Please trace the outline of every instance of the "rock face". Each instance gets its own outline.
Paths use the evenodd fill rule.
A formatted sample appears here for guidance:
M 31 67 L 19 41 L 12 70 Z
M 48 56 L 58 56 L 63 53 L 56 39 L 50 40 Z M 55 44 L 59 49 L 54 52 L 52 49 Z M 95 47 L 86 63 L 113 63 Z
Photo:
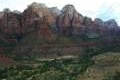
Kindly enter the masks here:
M 105 26 L 107 26 L 111 28 L 115 28 L 118 27 L 117 23 L 114 19 L 110 19 L 112 20 L 109 20 L 105 22 Z
M 12 35 L 16 34 L 20 34 L 21 32 L 21 14 L 13 13 L 15 12 L 9 12 L 8 10 L 3 12 L 0 14 L 0 29 L 2 33 Z
M 87 27 L 91 27 L 92 26 L 92 22 L 93 22 L 91 18 L 90 17 L 86 17 L 85 15 L 84 19 L 83 24 L 84 25 Z
M 95 18 L 94 23 L 97 25 L 95 26 L 103 27 L 104 26 L 104 22 L 99 18 Z
M 112 42 L 113 39 L 117 40 L 118 39 L 119 41 L 120 33 L 120 26 L 119 28 L 115 20 L 109 20 L 105 22 L 98 18 L 97 18 L 94 20 L 92 20 L 92 18 L 85 16 L 83 16 L 79 13 L 77 11 L 73 5 L 67 5 L 61 10 L 60 10 L 55 7 L 49 8 L 43 4 L 37 3 L 33 2 L 35 3 L 30 4 L 22 13 L 16 10 L 15 11 L 11 11 L 8 9 L 3 10 L 5 11 L 0 12 L 0 49 L 3 49 L 1 53 L 8 51 L 9 50 L 4 50 L 4 48 L 9 47 L 11 48 L 11 42 L 12 44 L 16 43 L 15 50 L 11 51 L 19 56 L 21 54 L 28 56 L 28 54 L 32 58 L 35 53 L 39 53 L 35 56 L 47 55 L 48 54 L 51 55 L 51 53 L 56 55 L 56 51 L 59 55 L 68 53 L 67 54 L 71 53 L 70 49 L 71 49 L 73 49 L 72 53 L 74 55 L 73 53 L 78 53 L 79 49 L 78 47 L 78 50 L 75 46 L 74 50 L 73 47 L 70 48 L 69 47 L 70 46 L 74 46 L 73 44 L 79 43 L 81 44 L 83 42 L 82 48 L 83 46 L 85 47 L 89 45 L 90 47 L 95 45 L 96 47 L 96 43 L 91 45 L 92 41 L 99 42 L 108 42 L 109 44 L 113 43 L 114 45 L 114 42 Z M 3 46 L 1 46 L 1 42 L 2 43 L 4 42 Z M 69 48 L 69 49 L 66 50 L 65 47 L 67 47 Z M 59 49 L 59 47 L 62 48 L 64 49 Z M 116 35 L 118 38 L 116 39 Z M 55 48 L 56 46 L 56 49 L 53 48 Z
M 50 13 L 47 7 L 43 4 L 35 3 L 35 2 L 30 5 L 28 7 L 23 13 L 23 16 L 22 21 L 23 25 L 22 29 L 23 33 L 28 33 L 32 31 L 33 29 L 34 31 L 34 27 L 32 26 L 31 26 L 33 22 L 40 19 L 44 17 L 46 17 L 47 20 L 49 25 L 52 25 L 54 22 L 55 21 L 53 17 Z
M 109 20 L 103 23 L 106 24 L 103 26 L 107 27 L 108 33 L 110 36 L 113 35 L 115 35 L 116 34 L 118 30 L 118 26 L 117 22 L 113 19 Z
M 85 17 L 83 16 L 79 13 L 77 11 L 73 5 L 66 5 L 61 11 L 55 7 L 49 8 L 44 4 L 33 2 L 35 3 L 30 4 L 27 8 L 28 9 L 25 9 L 23 13 L 20 12 L 16 10 L 14 11 L 13 12 L 8 9 L 4 9 L 4 11 L 2 12 L 0 12 L 0 32 L 4 34 L 11 35 L 16 35 L 24 34 L 22 35 L 28 34 L 33 32 L 37 32 L 39 36 L 37 37 L 44 36 L 47 38 L 51 38 L 52 35 L 54 35 L 52 29 L 56 30 L 56 34 L 59 30 L 60 33 L 63 33 L 67 35 L 81 35 L 87 33 L 94 34 L 92 33 L 103 35 L 108 35 L 115 34 L 118 30 L 118 26 L 115 20 L 109 20 L 105 22 L 98 18 L 97 17 L 94 21 L 90 18 L 85 16 Z
M 50 13 L 51 11 L 52 17 L 53 15 L 55 19 L 56 18 L 61 14 L 61 11 L 56 7 L 51 7 L 53 8 L 49 8 Z
M 82 25 L 81 24 L 83 23 L 84 17 L 76 11 L 75 7 L 72 5 L 66 5 L 64 8 L 63 6 L 62 13 L 58 18 L 57 21 L 57 26 L 59 27 L 60 31 L 61 31 L 67 34 L 74 34 L 73 31 L 74 29 L 74 32 L 78 33 L 77 32 L 76 30 L 80 31 L 78 30 L 80 29 Z
M 36 32 L 37 30 L 38 37 L 41 37 L 43 39 L 49 41 L 47 42 L 51 41 L 55 39 L 55 36 L 52 31 L 49 27 L 49 23 L 48 20 L 50 20 L 46 17 L 43 17 L 34 21 L 33 26 L 35 26 Z

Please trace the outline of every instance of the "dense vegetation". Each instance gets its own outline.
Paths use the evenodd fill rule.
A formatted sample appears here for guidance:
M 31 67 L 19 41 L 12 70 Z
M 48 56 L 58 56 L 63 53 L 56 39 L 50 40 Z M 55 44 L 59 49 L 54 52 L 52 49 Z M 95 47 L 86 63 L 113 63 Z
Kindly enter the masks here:
M 115 74 L 109 75 L 103 80 L 120 80 L 120 72 L 116 72 Z
M 18 65 L 13 67 L 5 68 L 0 69 L 0 79 L 13 80 L 28 80 L 26 79 L 31 80 L 76 80 L 78 76 L 78 75 L 82 74 L 81 75 L 86 71 L 86 69 L 94 64 L 94 60 L 93 62 L 92 57 L 105 52 L 111 48 L 111 47 L 104 48 L 106 47 L 99 48 L 93 47 L 94 48 L 90 47 L 87 47 L 85 51 L 86 51 L 86 54 L 83 55 L 78 57 L 78 58 L 61 59 L 55 59 L 51 61 L 39 61 L 39 65 L 35 67 L 26 65 L 27 66 L 23 65 Z
M 57 59 L 50 61 L 41 61 L 39 65 L 40 66 L 34 67 L 36 68 L 27 66 L 26 67 L 24 66 L 6 68 L 0 70 L 0 78 L 2 79 L 6 78 L 8 80 L 25 80 L 29 78 L 31 78 L 31 80 L 40 80 L 38 79 L 43 80 L 75 80 L 77 76 L 78 75 L 84 72 L 87 68 L 88 67 L 94 64 L 94 62 L 89 58 L 86 57 L 88 56 L 83 56 L 85 57 L 82 57 L 74 59 L 70 58 L 72 59 L 67 59 L 57 60 Z

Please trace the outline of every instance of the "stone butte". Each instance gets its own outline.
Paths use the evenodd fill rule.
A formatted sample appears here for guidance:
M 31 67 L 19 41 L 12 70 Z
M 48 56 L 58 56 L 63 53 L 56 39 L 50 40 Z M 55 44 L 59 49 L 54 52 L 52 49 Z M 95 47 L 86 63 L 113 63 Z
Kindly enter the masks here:
M 36 3 L 34 2 L 25 9 L 22 13 L 18 11 L 11 11 L 8 9 L 3 10 L 5 11 L 0 12 L 0 41 L 3 42 L 3 40 L 6 44 L 6 42 L 11 40 L 14 44 L 15 40 L 17 42 L 15 50 L 13 53 L 27 54 L 32 53 L 34 54 L 34 46 L 38 46 L 47 45 L 52 44 L 50 45 L 57 44 L 66 44 L 70 44 L 75 42 L 76 43 L 78 41 L 71 40 L 71 37 L 72 39 L 75 35 L 75 39 L 76 39 L 80 38 L 81 40 L 79 42 L 83 41 L 82 39 L 85 37 L 91 38 L 93 39 L 101 37 L 106 38 L 102 41 L 105 42 L 109 42 L 114 44 L 114 42 L 110 42 L 114 39 L 112 36 L 113 35 L 117 36 L 117 34 L 120 35 L 120 26 L 119 28 L 115 20 L 109 20 L 105 22 L 98 18 L 97 18 L 94 20 L 86 16 L 83 16 L 79 13 L 77 11 L 73 5 L 67 5 L 61 10 L 60 10 L 55 7 L 51 8 L 47 8 L 44 4 Z M 41 53 L 40 49 L 36 50 L 35 49 L 35 53 Z M 6 51 L 8 51 L 3 49 L 3 54 L 5 50 Z M 7 39 L 6 37 L 7 34 Z M 66 36 L 67 34 L 67 38 Z M 77 38 L 76 36 L 77 34 Z
M 23 16 L 22 21 L 23 25 L 22 29 L 23 33 L 24 33 L 28 32 L 27 33 L 31 32 L 34 28 L 34 27 L 30 25 L 32 25 L 34 21 L 38 20 L 44 17 L 44 19 L 45 17 L 48 23 L 48 25 L 53 25 L 53 24 L 55 21 L 53 17 L 50 13 L 47 7 L 43 4 L 37 3 L 35 2 L 30 5 L 28 7 L 23 13 Z
M 74 34 L 73 32 L 74 29 L 75 31 L 74 32 L 75 32 L 81 28 L 84 18 L 81 14 L 78 13 L 73 5 L 65 5 L 67 6 L 63 7 L 62 12 L 61 16 L 60 14 L 57 20 L 57 25 L 61 31 L 67 34 Z
M 10 11 L 9 9 L 4 9 L 4 11 L 0 13 L 0 28 L 1 32 L 5 34 L 10 35 L 20 34 L 21 32 L 21 15 Z
M 105 22 L 98 18 L 97 18 L 93 21 L 91 18 L 82 16 L 81 14 L 77 12 L 77 11 L 73 5 L 66 5 L 61 11 L 55 7 L 49 8 L 44 4 L 33 2 L 35 3 L 30 4 L 24 12 L 22 13 L 16 10 L 14 11 L 13 12 L 8 9 L 6 9 L 2 12 L 0 12 L 0 32 L 4 34 L 11 35 L 13 35 L 28 34 L 34 31 L 37 31 L 38 35 L 43 35 L 47 37 L 49 37 L 55 34 L 52 31 L 51 27 L 58 31 L 56 31 L 56 33 L 59 32 L 64 33 L 68 35 L 80 35 L 86 33 L 87 30 L 89 34 L 90 33 L 99 33 L 103 35 L 115 33 L 119 30 L 118 27 L 118 26 L 115 20 L 109 20 Z

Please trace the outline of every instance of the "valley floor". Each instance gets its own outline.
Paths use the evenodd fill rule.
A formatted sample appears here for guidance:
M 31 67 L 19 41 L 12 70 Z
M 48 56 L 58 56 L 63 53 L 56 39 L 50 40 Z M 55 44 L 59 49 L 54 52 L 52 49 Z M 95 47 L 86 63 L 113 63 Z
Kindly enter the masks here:
M 32 62 L 28 61 L 24 61 L 23 63 L 28 63 L 28 65 L 26 64 L 21 65 L 22 63 L 18 65 L 17 66 L 0 69 L 0 79 L 3 80 L 116 80 L 114 79 L 107 79 L 108 77 L 113 75 L 117 72 L 120 72 L 120 53 L 112 52 L 106 52 L 108 53 L 104 53 L 96 55 L 96 53 L 88 54 L 81 56 L 77 57 L 69 56 L 64 56 L 59 58 L 53 59 L 39 59 Z M 35 65 L 36 64 L 38 65 Z

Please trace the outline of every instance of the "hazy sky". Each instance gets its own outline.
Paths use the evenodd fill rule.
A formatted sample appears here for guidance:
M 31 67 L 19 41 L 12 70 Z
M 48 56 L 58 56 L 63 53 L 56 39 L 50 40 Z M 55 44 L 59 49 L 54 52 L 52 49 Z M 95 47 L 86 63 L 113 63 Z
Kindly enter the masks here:
M 104 20 L 112 19 L 116 19 L 116 20 L 119 24 L 120 26 L 120 0 L 0 0 L 0 11 L 1 11 L 5 8 L 10 8 L 10 10 L 18 10 L 23 11 L 27 6 L 28 5 L 32 3 L 33 2 L 45 3 L 48 7 L 53 7 L 57 6 L 60 9 L 64 8 L 62 7 L 65 6 L 67 4 L 73 4 L 79 13 L 80 13 L 84 16 L 92 17 L 94 19 L 96 17 L 102 18 Z

